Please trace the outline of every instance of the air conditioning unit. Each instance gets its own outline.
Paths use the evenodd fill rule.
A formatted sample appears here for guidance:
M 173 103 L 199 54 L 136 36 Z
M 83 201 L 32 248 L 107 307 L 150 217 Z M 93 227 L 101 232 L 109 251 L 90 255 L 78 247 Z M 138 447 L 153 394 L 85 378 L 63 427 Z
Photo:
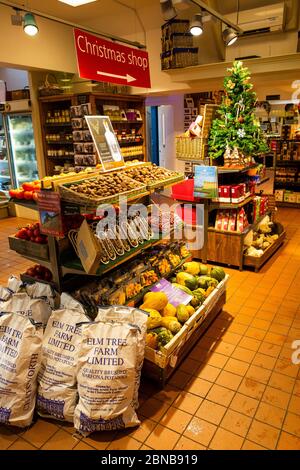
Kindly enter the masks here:
M 240 11 L 238 15 L 238 23 L 237 20 L 237 12 L 223 16 L 239 26 L 243 31 L 242 37 L 268 33 L 273 32 L 282 32 L 285 28 L 285 18 L 286 12 L 285 3 L 280 3 L 248 10 Z

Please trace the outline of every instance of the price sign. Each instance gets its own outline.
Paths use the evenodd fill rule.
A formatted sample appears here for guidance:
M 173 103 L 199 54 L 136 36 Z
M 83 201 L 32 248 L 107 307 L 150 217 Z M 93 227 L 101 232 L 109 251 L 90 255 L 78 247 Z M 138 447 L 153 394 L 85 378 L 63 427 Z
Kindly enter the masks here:
M 120 168 L 124 167 L 124 161 L 121 152 L 119 144 L 114 132 L 109 116 L 85 116 L 91 134 L 104 171 L 108 171 L 116 168 Z

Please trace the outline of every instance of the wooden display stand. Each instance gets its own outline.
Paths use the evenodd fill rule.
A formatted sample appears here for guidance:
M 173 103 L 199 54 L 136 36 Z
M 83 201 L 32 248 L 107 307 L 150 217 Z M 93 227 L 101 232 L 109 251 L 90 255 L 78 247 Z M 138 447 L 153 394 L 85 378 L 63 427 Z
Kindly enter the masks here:
M 49 156 L 49 150 L 57 149 L 71 152 L 73 149 L 73 140 L 66 141 L 64 140 L 50 141 L 46 139 L 46 134 L 72 133 L 73 130 L 71 122 L 46 123 L 47 113 L 56 110 L 61 110 L 68 109 L 72 106 L 90 103 L 92 115 L 105 115 L 106 113 L 102 106 L 118 106 L 120 110 L 137 110 L 141 116 L 141 120 L 137 119 L 133 120 L 127 119 L 115 119 L 111 115 L 111 121 L 115 131 L 119 133 L 123 131 L 128 135 L 135 131 L 135 133 L 141 135 L 141 140 L 137 141 L 123 140 L 119 143 L 121 148 L 128 147 L 142 146 L 142 152 L 136 155 L 131 155 L 124 157 L 124 160 L 133 160 L 146 161 L 146 142 L 145 119 L 145 100 L 142 96 L 132 95 L 104 94 L 105 93 L 93 93 L 61 95 L 44 97 L 39 97 L 43 147 L 46 164 L 46 171 L 47 175 L 51 175 L 55 174 L 55 166 L 64 164 L 66 162 L 74 165 L 74 155 L 66 156 Z

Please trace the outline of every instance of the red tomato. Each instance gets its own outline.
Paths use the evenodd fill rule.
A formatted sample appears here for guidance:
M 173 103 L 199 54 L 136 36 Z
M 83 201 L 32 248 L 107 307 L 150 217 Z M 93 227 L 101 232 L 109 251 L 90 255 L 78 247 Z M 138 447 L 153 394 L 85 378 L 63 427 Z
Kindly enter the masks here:
M 37 191 L 33 191 L 32 195 L 32 199 L 36 202 L 38 201 L 38 195 Z
M 31 191 L 24 191 L 24 199 L 28 200 L 32 200 L 33 196 L 33 192 Z
M 18 199 L 24 199 L 24 190 L 20 189 L 16 190 L 16 196 L 14 196 Z
M 18 190 L 16 189 L 10 189 L 9 192 L 10 197 L 15 198 L 16 198 L 16 195 Z
M 35 185 L 34 182 L 24 182 L 22 185 L 23 190 L 26 191 L 31 191 L 33 190 Z

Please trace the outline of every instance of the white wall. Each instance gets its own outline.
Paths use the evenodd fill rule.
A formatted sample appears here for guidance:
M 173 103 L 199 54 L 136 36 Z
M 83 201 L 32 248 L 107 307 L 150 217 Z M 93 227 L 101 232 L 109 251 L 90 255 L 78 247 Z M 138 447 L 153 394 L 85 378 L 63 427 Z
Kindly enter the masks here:
M 171 151 L 173 155 L 172 160 L 173 158 L 175 162 L 175 166 L 177 171 L 182 171 L 184 168 L 184 163 L 180 161 L 176 160 L 175 145 L 175 139 L 176 135 L 182 134 L 184 130 L 184 94 L 175 94 L 171 95 L 158 97 L 148 97 L 146 100 L 146 106 L 154 106 L 169 105 L 173 106 L 174 113 L 173 130 L 174 128 L 172 138 L 174 143 L 173 147 Z
M 28 75 L 27 71 L 8 68 L 0 68 L 0 80 L 2 80 L 6 82 L 6 87 L 7 91 L 22 89 L 27 86 L 28 86 Z

